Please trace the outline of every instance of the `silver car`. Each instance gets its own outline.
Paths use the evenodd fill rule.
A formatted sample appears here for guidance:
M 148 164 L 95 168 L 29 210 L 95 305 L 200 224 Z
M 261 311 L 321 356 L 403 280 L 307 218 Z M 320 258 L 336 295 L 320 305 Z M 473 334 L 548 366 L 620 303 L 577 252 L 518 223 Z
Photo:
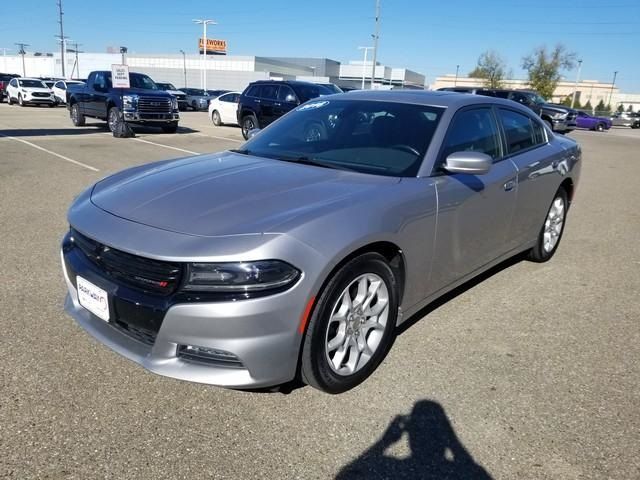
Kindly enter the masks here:
M 297 378 L 330 394 L 342 392 L 362 383 L 384 359 L 398 326 L 443 294 L 502 261 L 523 251 L 535 262 L 548 261 L 557 250 L 581 170 L 581 148 L 571 139 L 554 135 L 532 111 L 509 100 L 444 92 L 360 91 L 314 99 L 302 105 L 250 138 L 239 150 L 137 166 L 101 180 L 78 196 L 67 214 L 71 229 L 62 242 L 62 264 L 68 288 L 65 310 L 94 337 L 117 352 L 153 372 L 175 378 L 235 388 L 251 388 L 278 385 Z

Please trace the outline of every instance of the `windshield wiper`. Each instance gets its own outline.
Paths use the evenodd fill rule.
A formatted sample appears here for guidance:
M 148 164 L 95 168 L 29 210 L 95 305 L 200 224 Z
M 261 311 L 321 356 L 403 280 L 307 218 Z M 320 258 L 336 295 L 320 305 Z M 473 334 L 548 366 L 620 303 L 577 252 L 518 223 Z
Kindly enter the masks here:
M 289 162 L 315 166 L 332 169 L 345 170 L 351 170 L 351 169 L 330 163 L 324 162 L 318 159 L 306 156 L 286 156 L 278 155 L 273 158 Z

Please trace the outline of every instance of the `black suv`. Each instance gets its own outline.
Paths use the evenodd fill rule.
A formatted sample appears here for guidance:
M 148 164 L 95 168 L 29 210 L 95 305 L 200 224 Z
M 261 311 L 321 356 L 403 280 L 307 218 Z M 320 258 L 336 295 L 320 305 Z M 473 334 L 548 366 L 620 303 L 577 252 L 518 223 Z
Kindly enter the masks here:
M 469 93 L 488 96 L 503 98 L 518 102 L 536 112 L 554 132 L 567 133 L 573 130 L 577 127 L 576 121 L 577 111 L 561 105 L 547 103 L 538 93 L 526 90 L 492 89 L 478 87 L 455 87 L 451 88 L 442 88 L 438 90 L 451 91 L 462 93 Z
M 240 96 L 237 113 L 238 124 L 242 127 L 242 134 L 247 140 L 249 131 L 257 128 L 261 129 L 299 105 L 313 98 L 334 93 L 324 86 L 312 83 L 299 81 L 278 81 L 266 80 L 251 83 Z

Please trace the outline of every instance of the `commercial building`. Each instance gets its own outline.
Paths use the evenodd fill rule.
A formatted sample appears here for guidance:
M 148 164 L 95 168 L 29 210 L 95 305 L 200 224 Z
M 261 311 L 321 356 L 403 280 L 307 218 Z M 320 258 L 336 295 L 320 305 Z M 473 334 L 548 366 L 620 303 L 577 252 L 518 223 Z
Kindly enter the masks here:
M 147 74 L 158 81 L 169 82 L 180 88 L 184 87 L 203 88 L 202 70 L 206 65 L 208 89 L 243 90 L 249 82 L 265 79 L 282 79 L 314 81 L 320 83 L 334 83 L 345 87 L 360 88 L 364 71 L 366 88 L 370 88 L 372 63 L 352 62 L 345 64 L 326 58 L 276 57 L 209 55 L 204 62 L 203 55 L 179 54 L 126 54 L 125 61 L 132 70 Z M 90 71 L 109 69 L 112 64 L 121 64 L 123 59 L 120 53 L 80 53 L 76 55 L 70 53 L 65 56 L 65 71 L 70 78 L 85 78 Z M 376 64 L 374 88 L 404 87 L 409 88 L 424 88 L 425 76 L 411 70 Z M 58 53 L 41 55 L 27 54 L 24 58 L 24 72 L 28 76 L 62 77 L 62 62 Z M 2 72 L 23 74 L 22 57 L 17 55 L 2 57 Z
M 573 81 L 560 81 L 555 90 L 551 101 L 557 103 L 561 102 L 576 91 L 576 97 L 583 106 L 589 101 L 594 109 L 601 100 L 606 105 L 610 103 L 614 108 L 621 104 L 626 108 L 631 105 L 634 111 L 640 111 L 640 94 L 621 93 L 618 87 L 610 83 L 605 83 L 594 80 L 582 80 L 577 84 Z M 444 75 L 436 78 L 435 82 L 430 86 L 431 90 L 447 87 L 475 87 L 483 85 L 483 79 L 468 77 L 457 77 L 453 75 Z M 504 88 L 515 89 L 525 89 L 530 88 L 527 80 L 515 79 L 506 79 L 504 83 Z

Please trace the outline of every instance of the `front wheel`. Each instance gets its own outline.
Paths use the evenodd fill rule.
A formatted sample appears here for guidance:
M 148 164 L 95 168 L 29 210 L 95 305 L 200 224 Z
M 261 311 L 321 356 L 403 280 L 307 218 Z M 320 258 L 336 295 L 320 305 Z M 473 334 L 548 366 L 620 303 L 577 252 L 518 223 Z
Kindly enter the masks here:
M 398 305 L 396 279 L 385 258 L 378 253 L 366 253 L 348 262 L 329 280 L 314 308 L 307 330 L 301 357 L 301 375 L 304 382 L 327 393 L 341 393 L 357 386 L 374 372 L 386 355 L 394 339 Z
M 72 121 L 74 125 L 75 126 L 80 127 L 85 125 L 85 116 L 81 113 L 79 105 L 77 103 L 72 105 L 70 115 Z
M 163 132 L 166 133 L 176 133 L 178 128 L 178 122 L 174 122 L 169 124 L 161 126 Z
M 564 229 L 568 207 L 568 198 L 566 190 L 561 186 L 555 196 L 548 211 L 546 218 L 538 237 L 536 245 L 529 251 L 528 258 L 529 260 L 540 263 L 550 260 L 555 253 L 562 237 Z
M 116 129 L 119 122 L 125 120 L 121 118 L 120 110 L 116 106 L 109 109 L 107 120 L 109 130 L 114 133 Z
M 25 103 L 21 94 L 19 94 L 18 97 L 18 104 L 22 107 L 26 106 L 25 105 Z
M 605 124 L 599 123 L 596 126 L 595 130 L 599 132 L 603 132 L 605 130 L 604 125 Z

